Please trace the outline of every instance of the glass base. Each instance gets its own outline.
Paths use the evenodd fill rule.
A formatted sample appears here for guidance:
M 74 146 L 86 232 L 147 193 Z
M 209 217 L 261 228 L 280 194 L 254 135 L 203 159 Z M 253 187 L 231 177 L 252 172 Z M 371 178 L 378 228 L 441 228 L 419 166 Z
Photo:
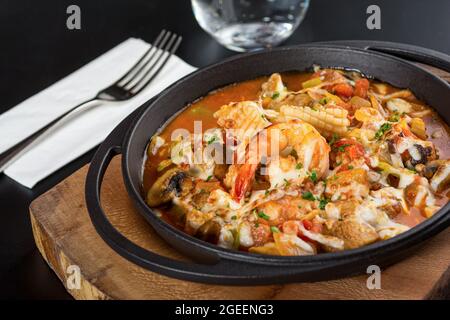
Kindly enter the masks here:
M 241 52 L 273 47 L 278 45 L 290 36 L 295 28 L 291 23 L 277 23 L 273 22 L 269 23 L 255 22 L 256 23 L 234 24 L 223 28 L 213 34 L 214 38 L 220 43 L 231 50 Z

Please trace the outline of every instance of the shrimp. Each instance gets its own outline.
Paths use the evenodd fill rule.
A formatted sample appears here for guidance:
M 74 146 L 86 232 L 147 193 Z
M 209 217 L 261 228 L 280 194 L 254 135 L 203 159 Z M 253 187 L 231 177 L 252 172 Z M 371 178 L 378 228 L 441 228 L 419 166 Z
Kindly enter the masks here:
M 240 165 L 237 170 L 233 170 L 236 174 L 231 190 L 231 194 L 236 201 L 240 202 L 250 188 L 254 178 L 256 170 L 264 158 L 271 189 L 281 187 L 283 183 L 288 183 L 293 182 L 300 185 L 310 172 L 314 172 L 318 180 L 325 175 L 329 168 L 329 156 L 330 148 L 326 141 L 314 127 L 307 123 L 300 120 L 289 120 L 291 121 L 272 125 L 254 137 L 246 151 L 244 164 Z M 258 152 L 255 153 L 252 146 L 258 146 Z M 263 154 L 265 150 L 268 154 Z M 266 155 L 271 155 L 267 159 Z

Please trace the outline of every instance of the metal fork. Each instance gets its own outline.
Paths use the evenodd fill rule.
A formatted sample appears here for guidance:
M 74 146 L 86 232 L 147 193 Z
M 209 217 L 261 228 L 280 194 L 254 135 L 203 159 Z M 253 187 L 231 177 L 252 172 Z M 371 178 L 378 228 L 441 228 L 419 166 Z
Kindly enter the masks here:
M 96 96 L 73 107 L 38 131 L 4 152 L 0 156 L 0 173 L 2 172 L 23 155 L 41 141 L 42 141 L 55 129 L 77 114 L 86 110 L 92 106 L 91 102 L 96 101 L 121 101 L 130 99 L 138 94 L 157 76 L 180 45 L 182 37 L 163 29 L 151 46 L 135 64 L 118 80 L 110 86 L 98 92 Z

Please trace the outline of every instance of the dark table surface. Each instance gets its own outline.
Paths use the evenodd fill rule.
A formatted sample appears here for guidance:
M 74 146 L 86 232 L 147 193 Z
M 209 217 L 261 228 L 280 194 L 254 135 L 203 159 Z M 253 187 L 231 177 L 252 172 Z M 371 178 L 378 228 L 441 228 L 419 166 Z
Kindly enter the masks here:
M 138 37 L 150 42 L 163 27 L 182 35 L 184 40 L 178 52 L 179 57 L 198 68 L 235 54 L 219 45 L 200 29 L 191 12 L 190 1 L 120 0 L 46 0 L 37 2 L 29 0 L 3 0 L 0 15 L 0 41 L 3 45 L 0 51 L 0 94 L 2 101 L 0 108 L 1 113 L 74 71 L 101 54 L 129 37 Z M 286 44 L 295 44 L 316 41 L 339 40 L 357 40 L 362 39 L 392 41 L 418 45 L 450 54 L 450 0 L 419 1 L 403 0 L 312 0 L 305 20 Z M 93 154 L 92 150 L 49 177 L 30 190 L 19 185 L 4 175 L 0 175 L 0 298 L 70 299 L 63 286 L 46 264 L 35 247 L 31 231 L 28 208 L 31 201 L 88 162 Z M 366 25 L 366 8 L 371 4 L 378 4 L 381 9 L 381 30 L 367 30 Z M 67 30 L 66 25 L 66 7 L 76 3 L 81 9 L 81 30 Z

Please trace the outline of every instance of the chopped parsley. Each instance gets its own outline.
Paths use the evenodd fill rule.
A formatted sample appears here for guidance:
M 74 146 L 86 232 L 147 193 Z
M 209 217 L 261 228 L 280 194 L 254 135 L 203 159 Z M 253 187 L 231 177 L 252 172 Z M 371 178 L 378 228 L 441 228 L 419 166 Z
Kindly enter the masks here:
M 323 98 L 319 100 L 319 103 L 323 105 L 327 104 L 329 100 L 327 97 L 323 97 Z
M 382 125 L 381 126 L 375 134 L 375 138 L 378 140 L 380 140 L 387 131 L 389 131 L 392 127 L 392 125 L 386 122 Z
M 265 220 L 269 220 L 271 218 L 267 215 L 262 211 L 261 210 L 258 214 L 259 217 Z
M 334 132 L 330 140 L 329 145 L 332 146 L 335 142 L 339 140 L 340 136 L 335 133 Z
M 337 148 L 338 151 L 341 152 L 345 152 L 345 148 L 351 145 L 352 144 L 346 144 L 342 145 L 338 147 Z
M 279 92 L 275 92 L 272 96 L 272 99 L 277 99 L 280 95 L 280 93 Z
M 300 163 L 297 163 L 295 169 L 298 170 L 302 169 L 303 167 L 304 166 Z
M 324 198 L 320 200 L 319 205 L 319 209 L 324 210 L 326 205 L 327 205 L 329 201 L 326 199 Z
M 212 176 L 211 174 L 210 176 L 208 176 L 206 180 L 207 182 L 211 180 Z
M 317 183 L 317 174 L 315 170 L 312 170 L 310 176 L 309 174 L 309 179 L 310 177 L 311 181 L 315 183 L 316 181 Z
M 348 165 L 348 169 L 351 170 L 355 168 L 351 165 Z
M 400 114 L 398 112 L 394 112 L 389 118 L 388 120 L 391 122 L 398 122 L 400 119 Z
M 314 201 L 316 200 L 314 196 L 310 191 L 307 191 L 302 194 L 302 198 L 306 200 Z
M 271 226 L 270 228 L 273 233 L 280 233 L 280 230 L 275 226 Z
M 268 196 L 270 192 L 268 189 L 265 191 L 265 196 Z
M 209 145 L 213 143 L 217 140 L 218 140 L 218 137 L 216 136 L 212 136 L 207 142 L 208 146 Z
M 237 218 L 234 214 L 231 218 L 232 220 L 236 220 Z

